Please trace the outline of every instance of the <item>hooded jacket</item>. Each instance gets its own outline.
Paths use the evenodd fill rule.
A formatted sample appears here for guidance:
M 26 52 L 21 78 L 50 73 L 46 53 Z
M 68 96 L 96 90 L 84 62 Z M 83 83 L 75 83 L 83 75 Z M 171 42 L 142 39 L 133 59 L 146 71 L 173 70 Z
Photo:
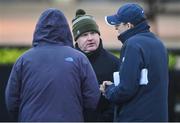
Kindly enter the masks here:
M 35 29 L 33 41 L 33 47 L 22 55 L 16 62 L 13 67 L 6 89 L 6 104 L 9 112 L 16 118 L 18 117 L 18 121 L 44 121 L 49 122 L 56 121 L 60 122 L 61 121 L 83 121 L 83 108 L 91 109 L 95 109 L 97 105 L 99 98 L 100 94 L 97 80 L 94 72 L 86 56 L 80 52 L 72 48 L 72 38 L 68 24 L 66 19 L 62 12 L 56 9 L 50 8 L 43 12 L 40 17 Z
M 121 52 L 120 63 L 120 82 L 118 86 L 111 85 L 107 87 L 105 94 L 106 98 L 118 105 L 123 105 L 118 113 L 117 112 L 116 121 L 127 122 L 154 122 L 152 121 L 161 122 L 168 122 L 168 56 L 167 51 L 161 41 L 154 34 L 149 31 L 149 26 L 146 21 L 144 21 L 133 28 L 126 31 L 119 36 L 119 38 L 123 44 Z

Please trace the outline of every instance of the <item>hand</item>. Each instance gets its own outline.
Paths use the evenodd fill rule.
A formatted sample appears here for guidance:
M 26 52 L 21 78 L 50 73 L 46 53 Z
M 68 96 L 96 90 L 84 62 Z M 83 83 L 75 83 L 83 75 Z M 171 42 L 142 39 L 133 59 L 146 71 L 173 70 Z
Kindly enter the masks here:
M 100 88 L 99 88 L 103 95 L 105 92 L 105 87 L 102 83 L 100 86 Z
M 103 84 L 100 85 L 100 90 L 104 95 L 105 91 L 107 85 L 108 86 L 112 84 L 114 84 L 110 81 L 103 81 Z
M 111 81 L 103 81 L 103 84 L 105 87 L 113 84 Z

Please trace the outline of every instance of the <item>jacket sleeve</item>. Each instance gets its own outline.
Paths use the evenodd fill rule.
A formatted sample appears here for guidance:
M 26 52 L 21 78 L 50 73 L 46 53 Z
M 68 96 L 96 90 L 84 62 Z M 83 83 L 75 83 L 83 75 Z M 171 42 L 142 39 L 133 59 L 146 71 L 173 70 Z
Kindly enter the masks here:
M 11 72 L 6 88 L 5 93 L 5 97 L 6 105 L 8 112 L 13 119 L 17 120 L 18 116 L 19 109 L 20 99 L 20 68 L 18 64 L 19 64 L 19 61 L 17 61 L 14 65 Z
M 118 86 L 114 86 L 114 84 L 106 88 L 105 94 L 106 98 L 110 100 L 111 102 L 118 103 L 118 104 L 121 103 L 125 102 L 131 99 L 136 93 L 139 87 L 140 74 L 141 68 L 143 65 L 143 60 L 141 50 L 137 46 L 130 44 L 132 45 L 127 45 L 121 60 L 120 71 L 119 70 L 120 76 L 120 83 Z
M 83 107 L 86 109 L 94 109 L 92 110 L 96 109 L 100 96 L 100 94 L 99 85 L 94 71 L 93 70 L 93 69 L 89 61 L 86 57 L 87 56 L 85 56 L 82 61 L 81 71 L 82 81 L 82 88 L 81 86 L 82 90 L 83 102 Z

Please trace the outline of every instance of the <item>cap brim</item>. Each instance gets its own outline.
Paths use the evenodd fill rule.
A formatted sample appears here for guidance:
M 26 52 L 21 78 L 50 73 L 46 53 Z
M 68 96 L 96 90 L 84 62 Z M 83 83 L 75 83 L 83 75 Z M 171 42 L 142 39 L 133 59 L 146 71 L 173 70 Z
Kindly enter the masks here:
M 117 17 L 116 15 L 112 15 L 110 16 L 105 16 L 105 21 L 107 24 L 113 26 L 111 25 L 116 25 L 120 23 L 120 22 Z

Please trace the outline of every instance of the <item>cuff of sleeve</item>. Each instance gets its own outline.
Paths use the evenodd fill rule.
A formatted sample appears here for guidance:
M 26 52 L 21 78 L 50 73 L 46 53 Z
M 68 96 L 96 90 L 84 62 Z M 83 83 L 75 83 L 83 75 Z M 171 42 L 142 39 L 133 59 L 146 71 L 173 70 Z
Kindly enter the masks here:
M 108 99 L 110 99 L 112 93 L 115 86 L 114 84 L 107 86 L 105 90 L 105 97 Z

